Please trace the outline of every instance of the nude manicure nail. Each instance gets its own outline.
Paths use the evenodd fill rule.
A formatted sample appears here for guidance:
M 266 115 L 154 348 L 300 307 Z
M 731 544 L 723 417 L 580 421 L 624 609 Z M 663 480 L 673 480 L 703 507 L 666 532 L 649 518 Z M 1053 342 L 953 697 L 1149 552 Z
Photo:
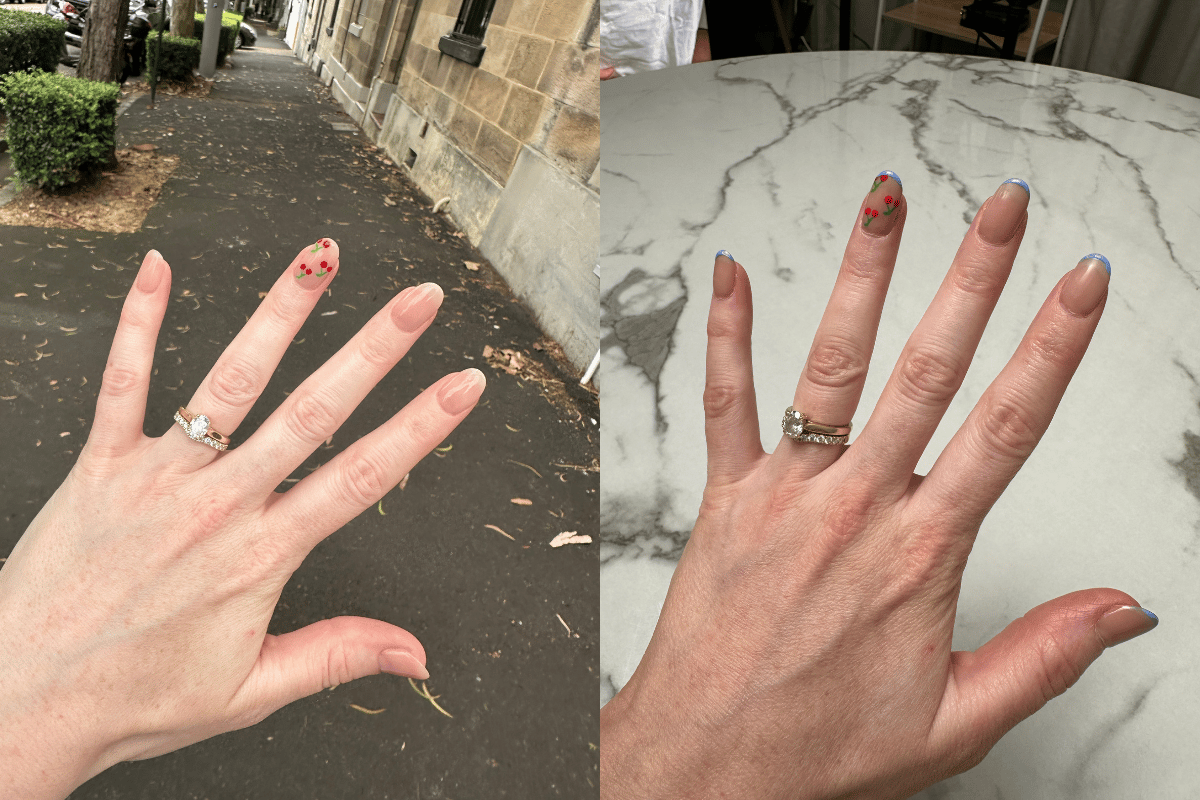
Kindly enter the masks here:
M 401 649 L 389 649 L 379 654 L 379 664 L 381 671 L 400 676 L 420 680 L 425 680 L 429 678 L 429 674 L 423 663 L 411 652 Z
M 471 408 L 478 400 L 486 384 L 486 380 L 482 372 L 473 368 L 462 371 L 444 384 L 439 391 L 438 395 L 439 403 L 446 412 L 453 415 L 461 414 Z
M 290 265 L 289 271 L 298 285 L 307 290 L 313 291 L 323 289 L 331 280 L 339 265 L 339 248 L 333 240 L 323 237 L 304 249 Z
M 1148 610 L 1135 606 L 1125 606 L 1106 613 L 1096 624 L 1096 631 L 1107 648 L 1111 647 L 1146 633 L 1155 628 L 1159 621 L 1157 616 Z
M 736 279 L 736 265 L 732 256 L 727 250 L 721 250 L 716 254 L 713 277 L 713 295 L 718 298 L 727 298 L 733 293 Z
M 871 235 L 882 236 L 890 232 L 894 225 L 903 194 L 902 184 L 898 175 L 886 169 L 874 179 L 872 188 L 867 197 L 862 216 L 862 229 Z
M 1083 258 L 1069 276 L 1061 292 L 1061 301 L 1066 308 L 1078 316 L 1087 316 L 1095 310 L 1106 294 L 1111 268 L 1107 258 L 1100 254 L 1091 254 Z
M 1013 239 L 1024 217 L 1030 197 L 1029 191 L 1026 184 L 1018 179 L 1013 179 L 1002 184 L 988 202 L 977 229 L 980 238 L 993 245 L 1002 245 Z
M 139 290 L 147 294 L 154 293 L 161 283 L 165 271 L 164 266 L 165 262 L 161 255 L 155 250 L 150 250 L 145 257 L 136 280 L 136 285 Z
M 411 333 L 418 330 L 432 319 L 441 305 L 444 296 L 440 286 L 434 283 L 428 283 L 405 289 L 392 309 L 392 319 L 400 330 Z

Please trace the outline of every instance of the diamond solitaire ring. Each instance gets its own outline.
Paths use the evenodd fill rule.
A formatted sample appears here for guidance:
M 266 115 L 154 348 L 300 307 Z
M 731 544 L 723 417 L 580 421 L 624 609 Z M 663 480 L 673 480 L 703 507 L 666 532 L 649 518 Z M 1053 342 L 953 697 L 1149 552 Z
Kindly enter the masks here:
M 230 440 L 210 427 L 210 421 L 207 416 L 194 414 L 184 407 L 180 407 L 174 416 L 174 420 L 180 425 L 188 437 L 195 441 L 204 443 L 220 451 L 227 450 Z
M 783 418 L 782 427 L 784 434 L 796 441 L 824 444 L 839 445 L 845 444 L 847 440 L 852 427 L 849 423 L 843 426 L 835 426 L 815 423 L 802 413 L 789 406 L 786 410 Z

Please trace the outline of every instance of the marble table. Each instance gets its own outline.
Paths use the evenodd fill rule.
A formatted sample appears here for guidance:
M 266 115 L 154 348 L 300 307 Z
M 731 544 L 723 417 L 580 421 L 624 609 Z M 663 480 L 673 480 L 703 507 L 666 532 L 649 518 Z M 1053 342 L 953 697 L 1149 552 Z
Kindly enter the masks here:
M 1147 87 L 1063 69 L 951 55 L 857 52 L 788 55 L 696 65 L 610 81 L 603 86 L 601 289 L 603 340 L 601 703 L 632 674 L 651 634 L 676 561 L 694 522 L 706 474 L 701 399 L 707 311 L 714 251 L 730 249 L 750 273 L 756 301 L 754 360 L 764 446 L 772 449 L 861 199 L 879 170 L 892 169 L 902 177 L 909 207 L 906 231 L 858 421 L 866 421 L 903 343 L 929 302 L 976 209 L 1006 177 L 1023 177 L 1033 186 L 1029 226 L 1020 255 L 968 377 L 919 468 L 925 471 L 1010 354 L 1051 287 L 1084 253 L 1103 251 L 1114 267 L 1105 318 L 1045 440 L 984 524 L 964 578 L 954 647 L 972 650 L 1034 605 L 1077 589 L 1107 585 L 1128 591 L 1163 620 L 1157 631 L 1107 652 L 1068 693 L 1009 733 L 978 768 L 928 790 L 922 797 L 1043 799 L 1194 798 L 1200 791 L 1200 761 L 1195 756 L 1200 717 L 1200 269 L 1193 246 L 1200 205 L 1200 100 Z

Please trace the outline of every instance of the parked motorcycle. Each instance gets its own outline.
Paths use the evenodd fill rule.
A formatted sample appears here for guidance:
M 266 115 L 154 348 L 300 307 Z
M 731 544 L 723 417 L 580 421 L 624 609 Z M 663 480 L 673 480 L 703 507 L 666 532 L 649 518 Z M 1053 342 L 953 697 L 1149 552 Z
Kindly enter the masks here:
M 152 27 L 147 13 L 145 0 L 130 0 L 124 40 L 125 64 L 121 78 L 122 83 L 127 77 L 140 75 L 145 61 L 146 41 Z M 47 0 L 44 13 L 67 24 L 64 48 L 59 60 L 63 63 L 73 65 L 78 59 L 68 54 L 65 43 L 80 49 L 91 0 Z

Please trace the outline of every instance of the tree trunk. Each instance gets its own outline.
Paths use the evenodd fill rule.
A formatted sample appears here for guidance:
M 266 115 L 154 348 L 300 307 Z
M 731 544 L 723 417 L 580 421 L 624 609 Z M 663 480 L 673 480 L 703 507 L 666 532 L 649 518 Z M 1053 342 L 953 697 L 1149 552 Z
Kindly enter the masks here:
M 173 35 L 190 39 L 194 33 L 195 0 L 173 0 L 170 24 L 170 30 Z
M 128 0 L 94 0 L 88 11 L 87 22 L 83 37 L 77 75 L 82 78 L 96 81 L 117 82 L 123 77 L 124 59 L 124 35 L 128 19 Z

